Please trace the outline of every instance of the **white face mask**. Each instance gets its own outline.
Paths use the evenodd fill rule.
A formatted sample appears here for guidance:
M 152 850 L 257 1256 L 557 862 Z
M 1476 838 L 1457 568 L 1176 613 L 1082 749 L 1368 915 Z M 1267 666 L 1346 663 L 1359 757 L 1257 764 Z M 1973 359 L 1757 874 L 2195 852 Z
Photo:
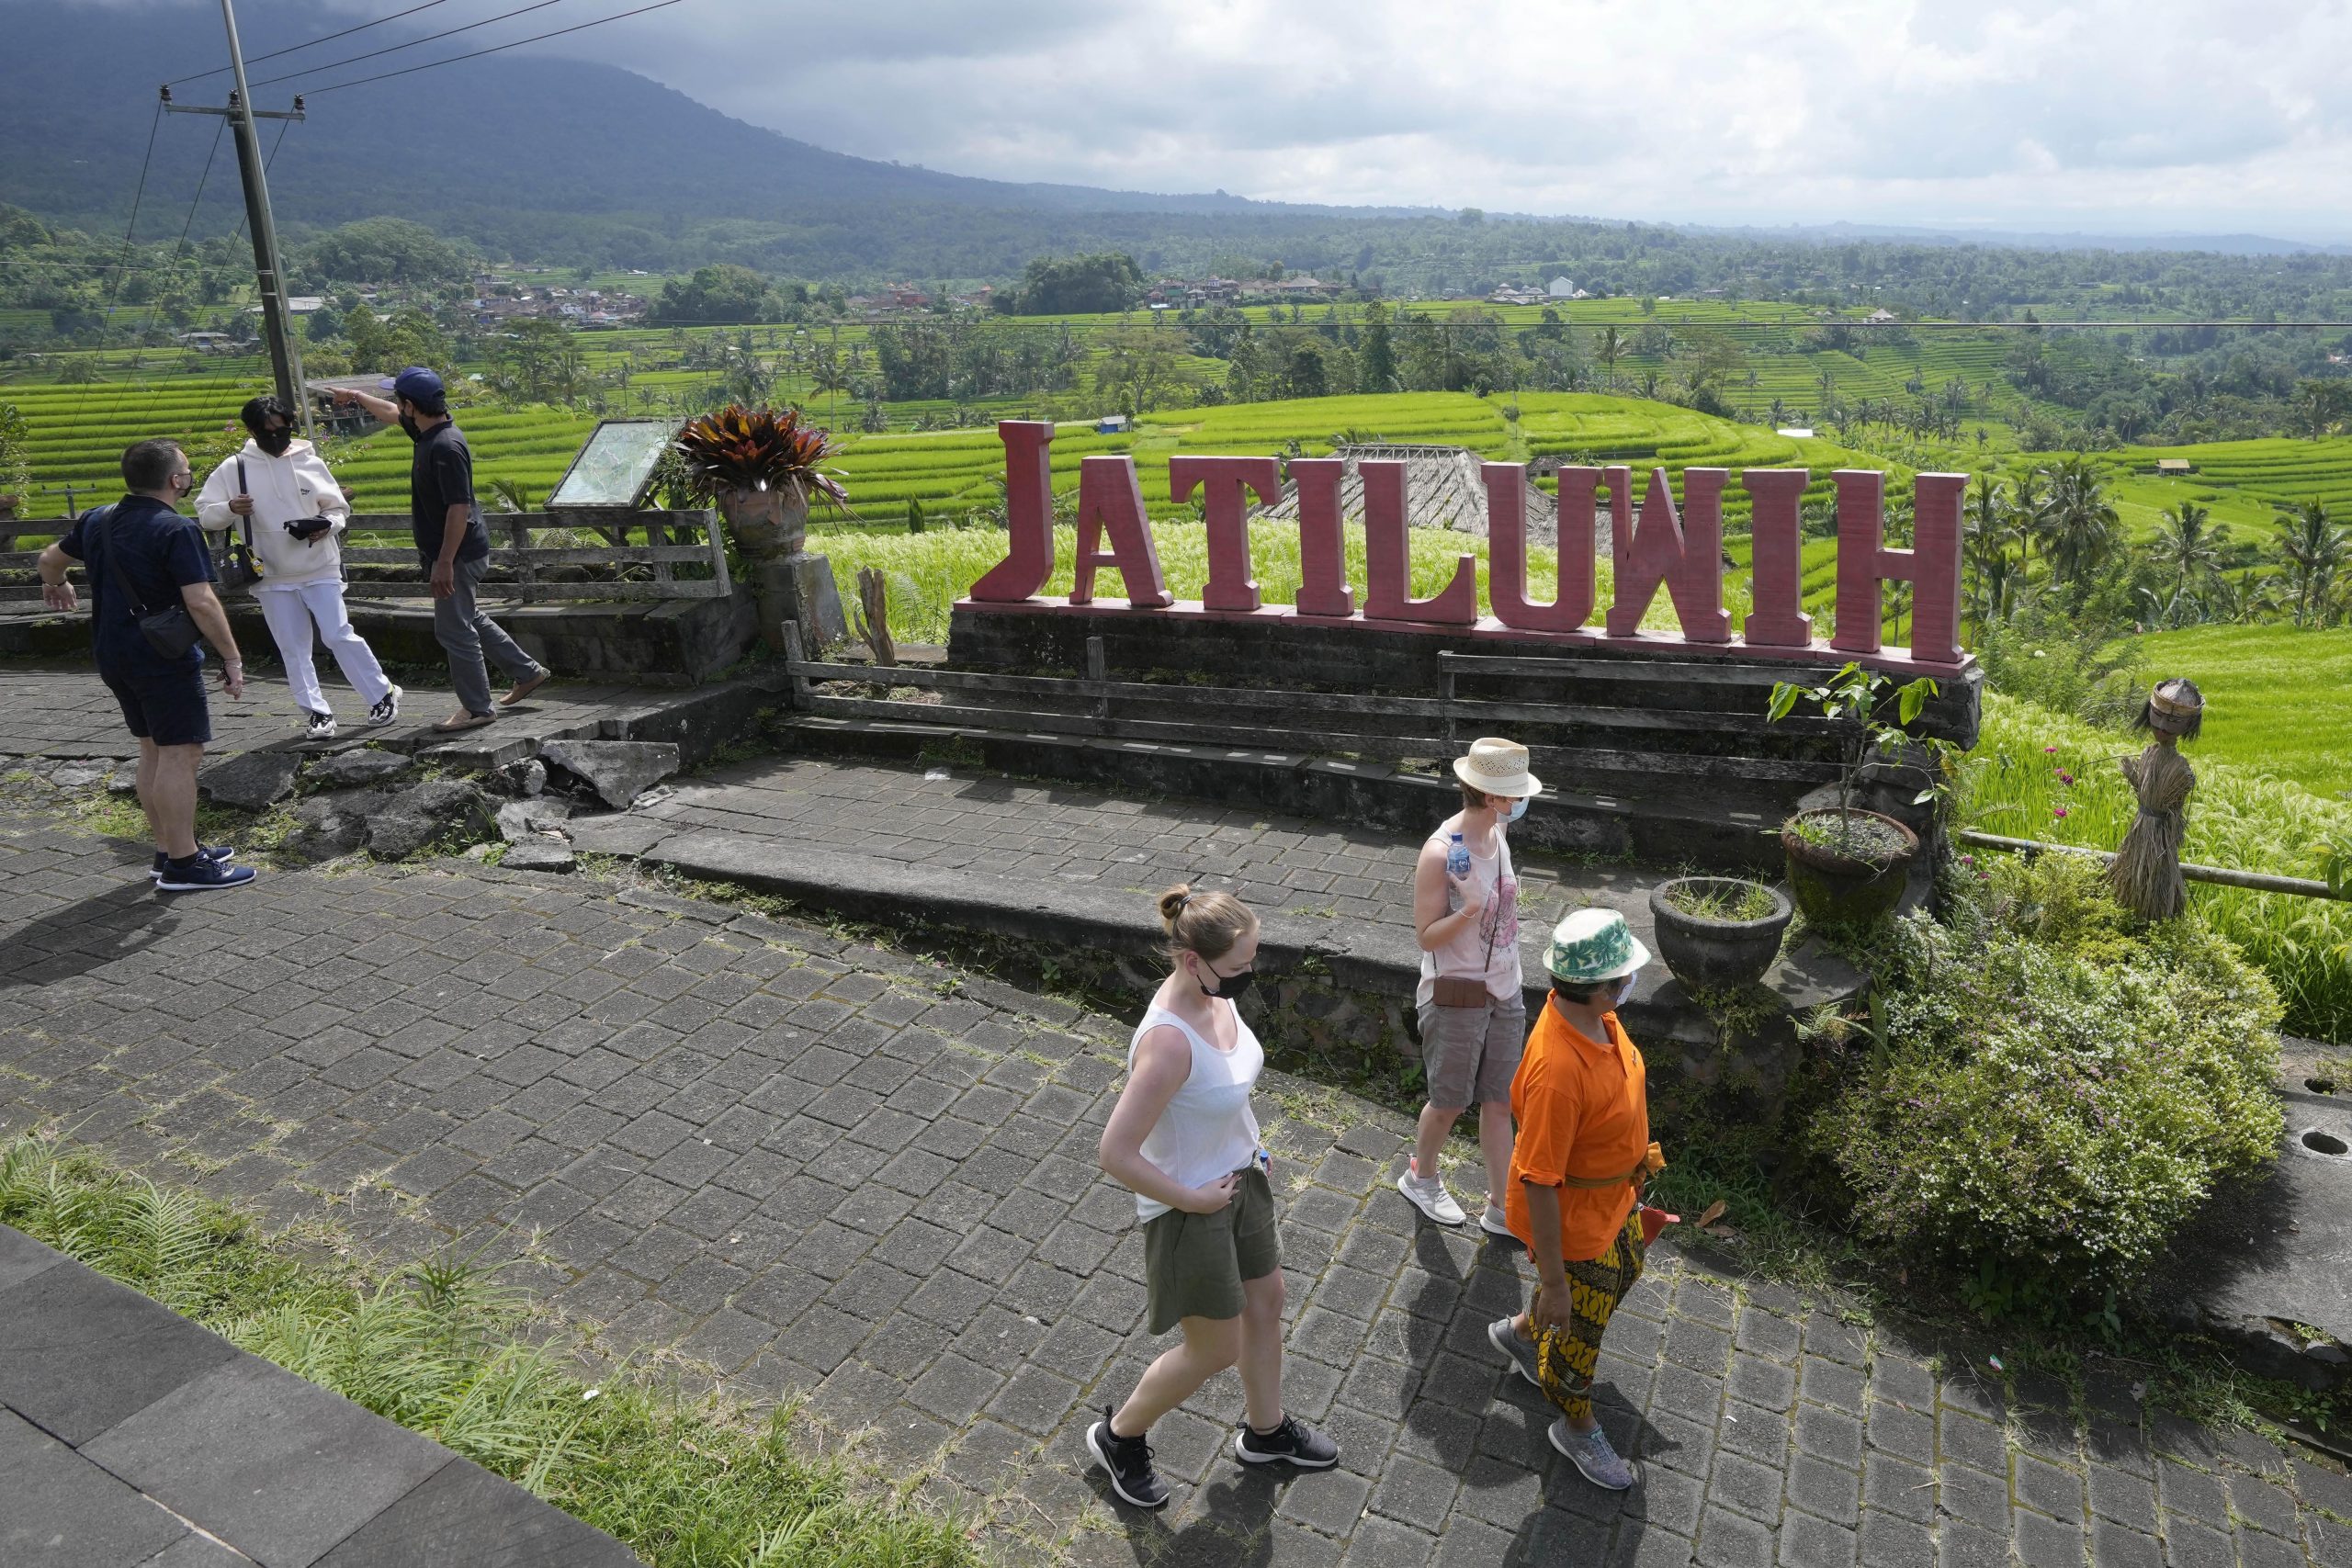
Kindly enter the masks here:
M 1525 816 L 1529 804 L 1529 797 L 1520 797 L 1512 800 L 1497 813 L 1498 820 L 1505 824 L 1516 822 Z

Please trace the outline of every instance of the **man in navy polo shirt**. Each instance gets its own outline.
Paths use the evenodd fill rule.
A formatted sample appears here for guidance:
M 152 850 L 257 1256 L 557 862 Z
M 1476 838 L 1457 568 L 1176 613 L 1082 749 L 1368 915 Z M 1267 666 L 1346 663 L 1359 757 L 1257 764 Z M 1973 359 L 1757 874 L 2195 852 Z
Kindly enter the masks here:
M 488 567 L 489 537 L 473 491 L 470 448 L 449 414 L 443 380 L 430 368 L 411 366 L 382 387 L 394 394 L 390 400 L 343 387 L 332 393 L 337 403 L 356 403 L 383 423 L 398 423 L 415 445 L 412 472 L 412 523 L 415 544 L 429 573 L 436 638 L 447 656 L 458 710 L 432 728 L 447 734 L 490 724 L 500 707 L 515 705 L 545 682 L 550 675 L 478 605 L 477 592 Z M 493 704 L 484 653 L 502 668 L 514 685 Z
M 233 635 L 214 589 L 213 569 L 197 525 L 174 509 L 188 493 L 193 477 L 186 453 L 169 440 L 146 440 L 128 448 L 120 463 L 127 493 L 120 502 L 85 513 L 62 538 L 45 547 L 37 562 L 46 604 L 62 613 L 76 609 L 77 596 L 65 576 L 71 560 L 84 562 L 91 589 L 94 645 L 98 670 L 140 745 L 137 793 L 156 843 L 153 879 L 163 891 L 204 891 L 243 886 L 256 875 L 251 868 L 230 866 L 233 849 L 198 846 L 195 835 L 198 772 L 210 731 L 200 648 L 166 657 L 150 645 L 140 620 L 178 604 L 221 658 L 223 687 L 232 697 L 242 696 L 245 677 Z

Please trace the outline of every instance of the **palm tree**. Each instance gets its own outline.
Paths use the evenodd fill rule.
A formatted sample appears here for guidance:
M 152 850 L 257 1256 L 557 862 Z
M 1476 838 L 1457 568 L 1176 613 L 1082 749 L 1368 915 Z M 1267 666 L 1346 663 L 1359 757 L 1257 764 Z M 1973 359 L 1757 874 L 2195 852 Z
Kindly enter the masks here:
M 1609 385 L 1613 389 L 1615 384 L 1614 367 L 1617 361 L 1626 350 L 1627 344 L 1623 335 L 1615 324 L 1605 325 L 1595 342 L 1595 353 L 1604 365 Z
M 851 379 L 846 367 L 831 344 L 820 345 L 812 356 L 811 378 L 813 390 L 829 394 L 829 423 L 837 410 L 838 394 L 847 389 Z
M 2055 581 L 2075 584 L 2088 577 L 2096 565 L 2109 555 L 2120 522 L 2114 505 L 2107 499 L 2098 471 L 2079 456 L 2066 460 L 2050 472 L 2052 490 L 2045 514 L 2046 552 Z
M 1978 628 L 2007 621 L 2015 608 L 2022 573 L 2022 562 L 2010 555 L 2010 546 L 2019 538 L 2014 515 L 1992 476 L 1979 473 L 1969 493 L 1964 510 L 1965 532 L 1963 552 Z
M 2165 607 L 2164 619 L 2176 622 L 2177 612 L 2195 586 L 2220 569 L 2220 531 L 2211 524 L 2209 510 L 2185 499 L 2162 515 L 2156 544 L 2158 558 L 2174 571 L 2177 582 L 2171 601 Z
M 2044 470 L 2030 469 L 2011 482 L 2008 503 L 2012 527 L 2016 530 L 2023 557 L 2030 558 L 2033 546 L 2041 536 L 2044 512 L 2049 501 L 2043 491 Z
M 2280 513 L 2280 548 L 2288 559 L 2287 576 L 2294 592 L 2294 622 L 2299 626 L 2306 626 L 2315 611 L 2324 621 L 2335 575 L 2346 563 L 2347 551 L 2352 549 L 2352 530 L 2331 520 L 2324 502 L 2314 499 Z
M 1771 402 L 1769 417 L 1775 428 L 1786 427 L 1792 424 L 1791 409 L 1783 399 L 1776 397 Z

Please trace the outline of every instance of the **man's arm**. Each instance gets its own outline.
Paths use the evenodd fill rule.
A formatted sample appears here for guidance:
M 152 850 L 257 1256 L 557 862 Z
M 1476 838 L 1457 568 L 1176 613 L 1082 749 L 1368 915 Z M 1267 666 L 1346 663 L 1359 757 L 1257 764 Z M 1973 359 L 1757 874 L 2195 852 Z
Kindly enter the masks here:
M 429 583 L 434 598 L 446 598 L 454 593 L 455 562 L 470 525 L 472 508 L 469 502 L 452 503 L 447 510 L 439 553 L 430 570 Z
M 241 697 L 244 687 L 243 669 L 232 627 L 210 581 L 184 583 L 181 590 L 184 604 L 199 630 L 222 660 L 224 685 L 230 697 Z
M 42 585 L 43 603 L 51 609 L 61 612 L 72 612 L 79 606 L 76 592 L 67 578 L 68 568 L 75 558 L 62 548 L 59 543 L 53 542 L 44 547 L 37 560 L 37 571 Z
M 399 417 L 397 404 L 392 400 L 352 389 L 337 388 L 332 393 L 333 400 L 339 405 L 357 404 L 381 423 L 395 423 Z

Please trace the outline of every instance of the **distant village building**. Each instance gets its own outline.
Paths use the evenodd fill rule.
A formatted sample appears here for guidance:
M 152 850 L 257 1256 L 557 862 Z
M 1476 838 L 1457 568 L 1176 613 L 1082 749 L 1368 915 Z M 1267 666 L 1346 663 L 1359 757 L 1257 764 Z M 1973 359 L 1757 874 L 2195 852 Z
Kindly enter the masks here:
M 1544 303 L 1552 297 L 1544 291 L 1530 286 L 1504 285 L 1496 288 L 1487 298 L 1488 302 L 1506 305 L 1537 305 Z
M 2155 464 L 2155 471 L 2160 476 L 2181 476 L 2196 473 L 2196 466 L 2191 460 L 2184 458 L 2158 458 Z
M 1572 279 L 1564 276 L 1553 278 L 1546 288 L 1550 298 L 1565 299 L 1581 297 Z
M 1869 324 L 1885 324 L 1896 322 L 1900 320 L 1894 313 L 1883 307 L 1874 310 L 1863 320 Z

